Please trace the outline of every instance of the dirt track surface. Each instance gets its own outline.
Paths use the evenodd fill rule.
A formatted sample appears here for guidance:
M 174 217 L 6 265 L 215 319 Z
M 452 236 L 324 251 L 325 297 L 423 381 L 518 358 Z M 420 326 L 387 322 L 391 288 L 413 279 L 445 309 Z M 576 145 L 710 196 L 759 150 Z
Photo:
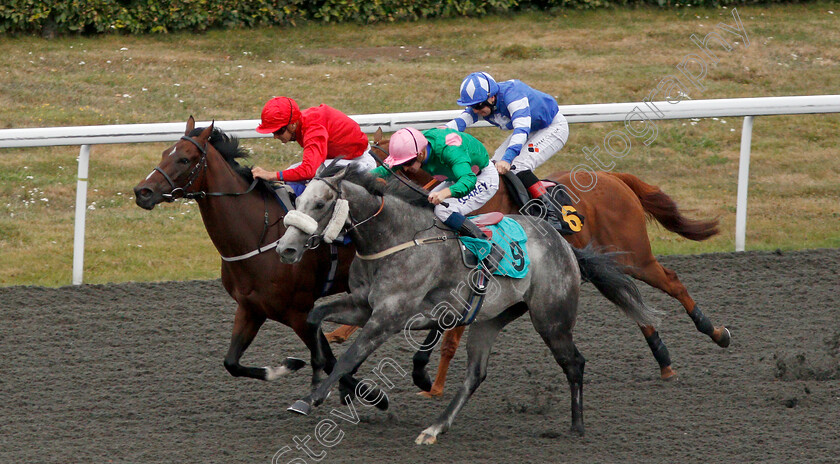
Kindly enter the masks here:
M 230 377 L 222 365 L 236 306 L 217 281 L 118 284 L 60 288 L 18 287 L 0 288 L 0 336 L 4 361 L 0 376 L 0 462 L 135 462 L 268 463 L 284 445 L 293 448 L 276 462 L 316 462 L 295 447 L 294 437 L 313 437 L 308 443 L 314 453 L 325 453 L 321 462 L 505 462 L 711 462 L 837 462 L 840 457 L 840 249 L 777 253 L 757 252 L 666 257 L 662 263 L 676 271 L 713 322 L 726 324 L 734 334 L 731 347 L 722 350 L 696 331 L 677 302 L 641 283 L 640 287 L 650 303 L 668 312 L 659 327 L 680 378 L 672 383 L 660 382 L 656 365 L 638 329 L 587 285 L 585 289 L 575 335 L 579 349 L 587 359 L 584 392 L 585 438 L 570 436 L 569 391 L 565 378 L 525 316 L 511 324 L 497 340 L 486 381 L 437 445 L 418 447 L 413 440 L 441 412 L 463 377 L 466 356 L 463 350 L 456 355 L 443 401 L 417 397 L 409 376 L 389 375 L 396 385 L 389 393 L 392 405 L 386 413 L 357 404 L 360 422 L 354 425 L 329 414 L 332 409 L 348 411 L 334 395 L 308 418 L 287 413 L 285 408 L 308 391 L 309 368 L 270 383 Z M 286 356 L 309 357 L 289 328 L 268 322 L 242 361 L 249 365 L 274 365 Z M 359 369 L 359 377 L 377 379 L 370 373 L 379 361 L 389 356 L 409 371 L 411 351 L 403 337 L 395 337 Z M 314 441 L 315 425 L 324 418 L 335 419 L 345 436 L 330 449 Z

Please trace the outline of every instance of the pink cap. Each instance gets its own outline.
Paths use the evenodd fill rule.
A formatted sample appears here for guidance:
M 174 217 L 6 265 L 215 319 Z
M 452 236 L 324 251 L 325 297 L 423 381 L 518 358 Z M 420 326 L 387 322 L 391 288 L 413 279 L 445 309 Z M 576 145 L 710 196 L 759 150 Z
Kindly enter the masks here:
M 415 159 L 417 154 L 425 151 L 428 144 L 427 140 L 421 132 L 413 128 L 403 128 L 394 133 L 389 142 L 389 155 L 383 162 L 390 167 L 398 166 Z

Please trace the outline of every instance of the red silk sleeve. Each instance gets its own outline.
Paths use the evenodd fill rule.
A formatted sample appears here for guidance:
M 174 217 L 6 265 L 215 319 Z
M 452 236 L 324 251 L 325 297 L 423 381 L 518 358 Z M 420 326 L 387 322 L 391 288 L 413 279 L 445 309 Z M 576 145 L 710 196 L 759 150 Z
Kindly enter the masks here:
M 325 161 L 327 157 L 327 148 L 328 134 L 326 128 L 320 125 L 307 128 L 303 138 L 303 155 L 302 163 L 295 168 L 284 170 L 282 174 L 284 180 L 294 182 L 310 180 L 314 177 L 317 170 Z

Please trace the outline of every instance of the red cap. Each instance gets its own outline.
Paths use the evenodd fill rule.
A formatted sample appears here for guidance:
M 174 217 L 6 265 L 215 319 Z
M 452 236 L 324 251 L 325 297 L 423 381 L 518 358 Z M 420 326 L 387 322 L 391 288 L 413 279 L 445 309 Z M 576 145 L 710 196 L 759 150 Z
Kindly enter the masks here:
M 272 133 L 291 123 L 298 121 L 301 115 L 297 103 L 291 98 L 281 96 L 273 98 L 266 103 L 262 111 L 260 125 L 256 128 L 256 132 L 265 134 Z

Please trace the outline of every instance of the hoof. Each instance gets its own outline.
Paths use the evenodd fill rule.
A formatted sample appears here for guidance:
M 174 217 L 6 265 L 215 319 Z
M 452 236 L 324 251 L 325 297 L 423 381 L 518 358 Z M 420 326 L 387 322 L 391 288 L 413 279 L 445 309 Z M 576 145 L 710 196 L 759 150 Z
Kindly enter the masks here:
M 306 366 L 307 363 L 303 360 L 298 358 L 288 357 L 283 361 L 282 365 L 292 371 L 296 371 Z
M 298 400 L 291 406 L 287 409 L 288 411 L 302 415 L 309 415 L 312 408 L 310 404 L 302 400 Z
M 584 428 L 583 424 L 579 424 L 577 425 L 573 425 L 570 429 L 571 434 L 579 437 L 583 437 L 584 435 Z
M 423 391 L 416 393 L 420 396 L 422 396 L 428 398 L 438 398 L 442 396 L 442 390 L 434 390 L 432 391 Z
M 367 405 L 375 405 L 377 409 L 384 411 L 389 408 L 389 402 L 387 394 L 383 392 L 379 389 L 374 387 L 370 390 L 367 390 L 358 392 L 363 399 Z M 375 403 L 372 402 L 379 398 L 379 401 Z
M 725 327 L 720 327 L 718 330 L 720 331 L 720 335 L 718 337 L 715 341 L 717 345 L 723 348 L 727 348 L 731 342 L 731 334 L 729 330 Z
M 343 392 L 341 391 L 339 392 L 340 396 L 340 403 L 345 406 L 351 403 L 355 396 L 351 393 Z
M 375 405 L 377 409 L 384 411 L 388 409 L 389 407 L 389 401 L 387 395 L 383 394 L 382 399 L 377 403 Z
M 415 443 L 418 445 L 431 445 L 436 443 L 436 437 L 426 433 L 422 433 L 416 438 Z
M 414 370 L 412 373 L 412 378 L 414 385 L 424 392 L 429 392 L 432 388 L 432 382 L 428 373 L 424 368 L 420 370 Z
M 661 368 L 661 380 L 666 381 L 675 381 L 678 377 L 676 371 L 670 366 L 668 366 Z

